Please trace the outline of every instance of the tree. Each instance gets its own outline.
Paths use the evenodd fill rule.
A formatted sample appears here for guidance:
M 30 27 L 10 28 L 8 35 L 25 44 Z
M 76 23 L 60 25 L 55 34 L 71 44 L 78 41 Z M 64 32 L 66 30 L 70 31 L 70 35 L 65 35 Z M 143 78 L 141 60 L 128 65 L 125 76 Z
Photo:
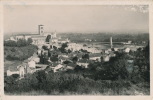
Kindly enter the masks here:
M 48 35 L 46 39 L 46 42 L 50 42 L 51 36 L 52 35 Z
M 27 42 L 28 46 L 30 44 L 32 44 L 33 40 L 30 38 L 28 38 Z
M 45 50 L 48 50 L 48 47 L 44 45 L 44 46 L 41 47 Z
M 89 59 L 89 54 L 84 54 L 82 57 L 82 59 Z
M 18 47 L 25 46 L 27 45 L 27 41 L 24 39 L 20 39 L 17 41 L 17 45 Z
M 72 62 L 66 60 L 67 61 L 62 62 L 65 64 L 68 64 Z
M 4 41 L 4 46 L 16 47 L 14 46 L 16 46 L 16 42 L 11 40 L 7 41 Z
M 150 81 L 150 56 L 149 58 L 150 54 L 149 43 L 148 44 L 144 49 L 144 50 L 140 48 L 136 50 L 138 51 L 135 52 L 135 56 L 134 65 L 138 66 L 139 70 L 139 74 L 142 78 L 148 82 Z
M 72 58 L 72 60 L 75 64 L 78 60 L 78 57 L 76 56 Z
M 67 43 L 63 43 L 61 47 L 61 48 L 66 49 L 64 48 L 68 47 Z

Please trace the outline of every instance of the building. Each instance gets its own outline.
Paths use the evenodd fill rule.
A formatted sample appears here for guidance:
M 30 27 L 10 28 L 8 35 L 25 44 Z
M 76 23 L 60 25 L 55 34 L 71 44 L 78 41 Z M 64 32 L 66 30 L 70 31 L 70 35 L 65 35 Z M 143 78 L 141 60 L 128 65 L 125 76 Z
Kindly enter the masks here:
M 130 52 L 130 48 L 125 48 L 124 51 L 125 53 L 129 53 Z
M 77 65 L 73 63 L 69 63 L 68 65 L 67 63 L 66 69 L 70 69 L 73 70 Z
M 38 25 L 38 29 L 39 35 L 43 36 L 44 34 L 44 25 Z
M 88 68 L 89 63 L 90 62 L 84 59 L 82 59 L 78 61 L 77 64 L 77 65 L 81 66 L 85 68 Z
M 110 56 L 109 55 L 106 55 L 102 56 L 102 61 L 104 62 L 108 62 L 110 60 Z
M 21 39 L 29 40 L 27 39 L 31 38 L 33 40 L 32 44 L 37 45 L 41 45 L 46 43 L 46 39 L 48 35 L 51 35 L 51 39 L 50 40 L 51 44 L 53 42 L 58 42 L 58 40 L 56 36 L 56 31 L 53 33 L 45 33 L 44 30 L 44 25 L 38 25 L 38 34 L 21 34 L 13 36 L 12 36 L 7 40 L 17 41 Z
M 41 45 L 45 44 L 46 38 L 45 36 L 33 36 L 31 37 L 33 41 L 32 44 L 37 45 Z
M 93 53 L 95 54 L 90 54 L 89 57 L 89 59 L 95 61 L 99 61 L 100 63 L 101 59 L 101 53 Z

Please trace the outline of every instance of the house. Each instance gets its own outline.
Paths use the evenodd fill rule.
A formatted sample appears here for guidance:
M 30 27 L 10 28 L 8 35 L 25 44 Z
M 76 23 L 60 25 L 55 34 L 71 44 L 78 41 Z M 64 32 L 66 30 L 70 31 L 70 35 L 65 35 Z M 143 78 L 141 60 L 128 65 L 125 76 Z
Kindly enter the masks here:
M 39 49 L 37 51 L 38 56 L 41 56 L 41 53 L 42 51 L 43 50 Z
M 124 51 L 125 53 L 129 53 L 130 52 L 130 48 L 125 48 Z
M 105 54 L 109 54 L 109 51 L 107 50 L 102 50 L 102 53 Z
M 57 64 L 53 69 L 54 73 L 59 71 L 62 70 L 63 66 L 62 64 Z
M 70 69 L 73 70 L 77 65 L 73 63 L 70 63 L 66 65 L 66 69 Z
M 50 68 L 52 69 L 54 73 L 60 71 L 62 71 L 64 69 L 64 65 L 63 65 L 59 63 L 53 62 L 55 63 L 51 63 Z
M 26 73 L 26 66 L 27 68 L 26 64 L 22 64 L 22 65 L 17 66 L 17 70 L 18 68 L 20 78 L 24 78 L 24 76 Z
M 82 59 L 78 61 L 77 64 L 77 65 L 81 66 L 85 68 L 88 68 L 89 62 L 88 60 Z
M 59 38 L 58 41 L 58 43 L 67 43 L 71 41 L 67 38 L 68 39 L 61 38 L 63 39 Z
M 28 66 L 31 68 L 36 68 L 36 62 L 32 60 L 33 61 L 29 61 L 28 64 Z
M 118 48 L 112 48 L 112 51 L 118 51 Z
M 102 58 L 103 63 L 104 62 L 108 62 L 110 60 L 110 56 L 108 55 L 103 55 Z
M 61 56 L 59 58 L 59 63 L 61 63 L 61 64 L 69 58 Z
M 36 64 L 36 66 L 35 70 L 37 71 L 38 70 L 42 70 L 47 69 L 45 68 L 49 65 L 43 64 Z
M 113 50 L 110 48 L 109 47 L 108 52 L 111 52 Z
M 15 38 L 15 36 L 12 36 L 8 39 L 4 41 L 11 41 L 9 40 L 13 41 L 17 41 Z
M 86 49 L 88 52 L 93 53 L 101 53 L 102 51 L 93 47 L 91 48 Z
M 111 57 L 115 57 L 117 55 L 113 52 L 110 52 L 109 55 Z
M 101 61 L 101 53 L 94 53 L 93 55 L 93 53 L 89 55 L 89 59 L 92 60 L 97 61 L 95 60 Z
M 32 61 L 32 60 L 36 62 L 34 63 L 39 63 L 40 62 L 40 58 L 38 57 L 36 53 L 34 53 L 33 56 L 32 55 L 30 60 Z
M 10 76 L 14 74 L 19 74 L 19 71 L 12 71 L 8 69 L 6 73 L 7 73 L 7 76 Z

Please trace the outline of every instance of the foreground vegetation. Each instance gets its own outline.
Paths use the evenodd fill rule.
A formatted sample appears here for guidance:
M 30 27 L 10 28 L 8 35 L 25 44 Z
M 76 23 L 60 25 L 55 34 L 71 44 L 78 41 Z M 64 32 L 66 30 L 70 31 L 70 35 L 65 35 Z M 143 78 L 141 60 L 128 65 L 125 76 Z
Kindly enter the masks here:
M 121 53 L 118 52 L 116 57 L 112 58 L 111 58 L 110 62 L 94 62 L 90 64 L 88 69 L 85 69 L 79 66 L 78 66 L 73 70 L 68 70 L 65 72 L 60 72 L 54 73 L 50 70 L 47 68 L 44 70 L 36 72 L 32 74 L 27 74 L 24 79 L 18 80 L 19 76 L 17 75 L 13 75 L 8 77 L 6 76 L 4 81 L 5 85 L 4 89 L 6 94 L 13 95 L 11 94 L 18 95 L 70 95 L 68 94 L 75 95 L 149 95 L 150 93 L 150 71 L 149 50 L 149 44 L 143 49 L 139 49 L 135 52 L 130 52 L 129 54 Z M 131 72 L 129 72 L 126 67 L 127 67 L 127 60 L 130 60 L 128 59 L 133 59 L 134 61 L 134 65 L 132 66 L 138 66 Z
M 112 81 L 106 80 L 98 80 L 96 81 L 87 77 L 83 77 L 82 75 L 69 73 L 58 73 L 52 74 L 54 73 L 45 74 L 45 72 L 41 71 L 43 72 L 39 72 L 32 74 L 34 75 L 27 75 L 26 78 L 19 81 L 15 81 L 14 78 L 10 77 L 7 77 L 9 78 L 9 82 L 7 78 L 6 81 L 5 90 L 6 94 L 23 95 L 27 94 L 28 95 L 70 95 L 68 94 L 75 95 L 86 95 L 90 94 L 97 95 L 138 95 L 149 95 L 149 86 L 147 83 L 135 84 L 127 80 L 116 80 Z

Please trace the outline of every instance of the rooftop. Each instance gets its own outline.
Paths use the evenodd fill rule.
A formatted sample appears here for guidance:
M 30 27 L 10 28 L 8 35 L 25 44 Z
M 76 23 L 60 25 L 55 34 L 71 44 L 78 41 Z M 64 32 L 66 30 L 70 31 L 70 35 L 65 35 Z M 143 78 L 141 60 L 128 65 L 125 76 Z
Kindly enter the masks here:
M 91 61 L 84 59 L 82 59 L 77 62 L 79 63 L 89 63 Z
M 89 54 L 89 57 L 99 57 L 103 54 L 99 53 L 93 53 Z
M 68 63 L 70 64 L 67 64 L 67 66 L 76 67 L 76 64 L 72 63 Z

